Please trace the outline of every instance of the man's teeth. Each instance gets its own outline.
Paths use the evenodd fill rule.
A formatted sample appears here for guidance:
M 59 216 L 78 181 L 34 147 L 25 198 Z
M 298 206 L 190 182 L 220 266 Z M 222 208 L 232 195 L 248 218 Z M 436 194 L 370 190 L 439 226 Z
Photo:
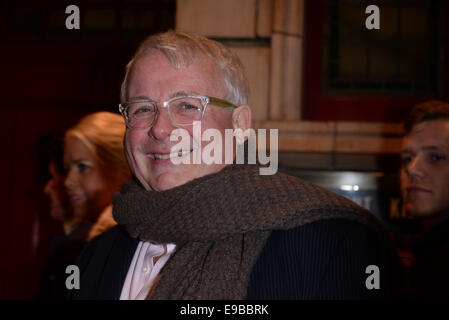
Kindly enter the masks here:
M 159 159 L 161 160 L 168 159 L 174 157 L 180 157 L 187 154 L 191 152 L 190 150 L 186 150 L 188 151 L 183 151 L 175 152 L 168 154 L 154 154 L 155 159 Z

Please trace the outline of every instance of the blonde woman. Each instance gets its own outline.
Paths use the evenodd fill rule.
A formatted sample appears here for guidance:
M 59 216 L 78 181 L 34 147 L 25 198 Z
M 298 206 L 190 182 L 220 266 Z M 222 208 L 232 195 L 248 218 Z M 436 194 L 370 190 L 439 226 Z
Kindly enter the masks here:
M 108 112 L 97 112 L 84 117 L 73 127 L 66 132 L 65 137 L 64 163 L 66 170 L 65 186 L 74 212 L 73 227 L 80 237 L 84 237 L 88 241 L 107 230 L 116 224 L 112 216 L 112 195 L 118 191 L 121 185 L 131 178 L 123 148 L 123 139 L 125 131 L 125 125 L 123 119 L 120 115 Z
M 97 112 L 84 117 L 73 127 L 66 132 L 64 139 L 64 165 L 66 172 L 64 183 L 73 211 L 69 219 L 64 219 L 65 236 L 54 239 L 41 280 L 40 288 L 37 298 L 42 299 L 66 299 L 65 281 L 67 276 L 65 270 L 68 265 L 75 264 L 78 256 L 86 243 L 112 227 L 116 224 L 112 216 L 112 196 L 130 177 L 130 172 L 124 155 L 123 142 L 125 130 L 124 120 L 120 115 L 108 112 Z

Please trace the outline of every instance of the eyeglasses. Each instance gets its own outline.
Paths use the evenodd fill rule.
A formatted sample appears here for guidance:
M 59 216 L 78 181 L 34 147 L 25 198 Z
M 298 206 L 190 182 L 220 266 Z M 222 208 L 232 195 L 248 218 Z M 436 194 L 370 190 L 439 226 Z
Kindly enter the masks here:
M 174 126 L 185 126 L 192 125 L 194 121 L 201 121 L 205 113 L 206 107 L 209 103 L 224 108 L 236 108 L 237 106 L 227 101 L 217 98 L 207 96 L 189 95 L 190 96 L 175 97 L 161 103 L 162 107 L 167 109 L 168 114 L 171 121 Z M 136 100 L 138 101 L 126 102 L 119 105 L 119 111 L 124 117 L 127 128 L 144 128 L 151 127 L 156 120 L 160 111 L 157 102 L 148 100 Z

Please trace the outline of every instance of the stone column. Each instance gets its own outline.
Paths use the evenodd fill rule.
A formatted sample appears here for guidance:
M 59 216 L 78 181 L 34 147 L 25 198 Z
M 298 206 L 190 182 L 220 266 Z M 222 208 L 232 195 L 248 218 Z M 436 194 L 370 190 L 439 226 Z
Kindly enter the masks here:
M 301 120 L 302 92 L 302 76 L 304 21 L 304 0 L 273 0 L 273 20 L 272 24 L 273 28 L 271 38 L 271 57 L 270 80 L 270 104 L 269 116 L 270 120 Z
M 268 119 L 270 64 L 270 43 L 272 16 L 272 8 L 273 0 L 177 0 L 176 29 L 182 31 L 194 32 L 220 41 L 235 51 L 242 61 L 248 74 L 251 92 L 249 101 L 253 114 L 253 120 L 259 121 Z

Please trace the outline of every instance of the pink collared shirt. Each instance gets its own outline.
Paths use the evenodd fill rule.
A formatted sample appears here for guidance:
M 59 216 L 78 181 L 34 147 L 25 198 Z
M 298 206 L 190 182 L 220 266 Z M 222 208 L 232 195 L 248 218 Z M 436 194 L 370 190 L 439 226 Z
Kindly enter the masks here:
M 121 293 L 120 300 L 145 300 L 153 286 L 155 279 L 174 251 L 175 251 L 176 244 L 160 244 L 140 241 L 135 252 L 124 283 Z

